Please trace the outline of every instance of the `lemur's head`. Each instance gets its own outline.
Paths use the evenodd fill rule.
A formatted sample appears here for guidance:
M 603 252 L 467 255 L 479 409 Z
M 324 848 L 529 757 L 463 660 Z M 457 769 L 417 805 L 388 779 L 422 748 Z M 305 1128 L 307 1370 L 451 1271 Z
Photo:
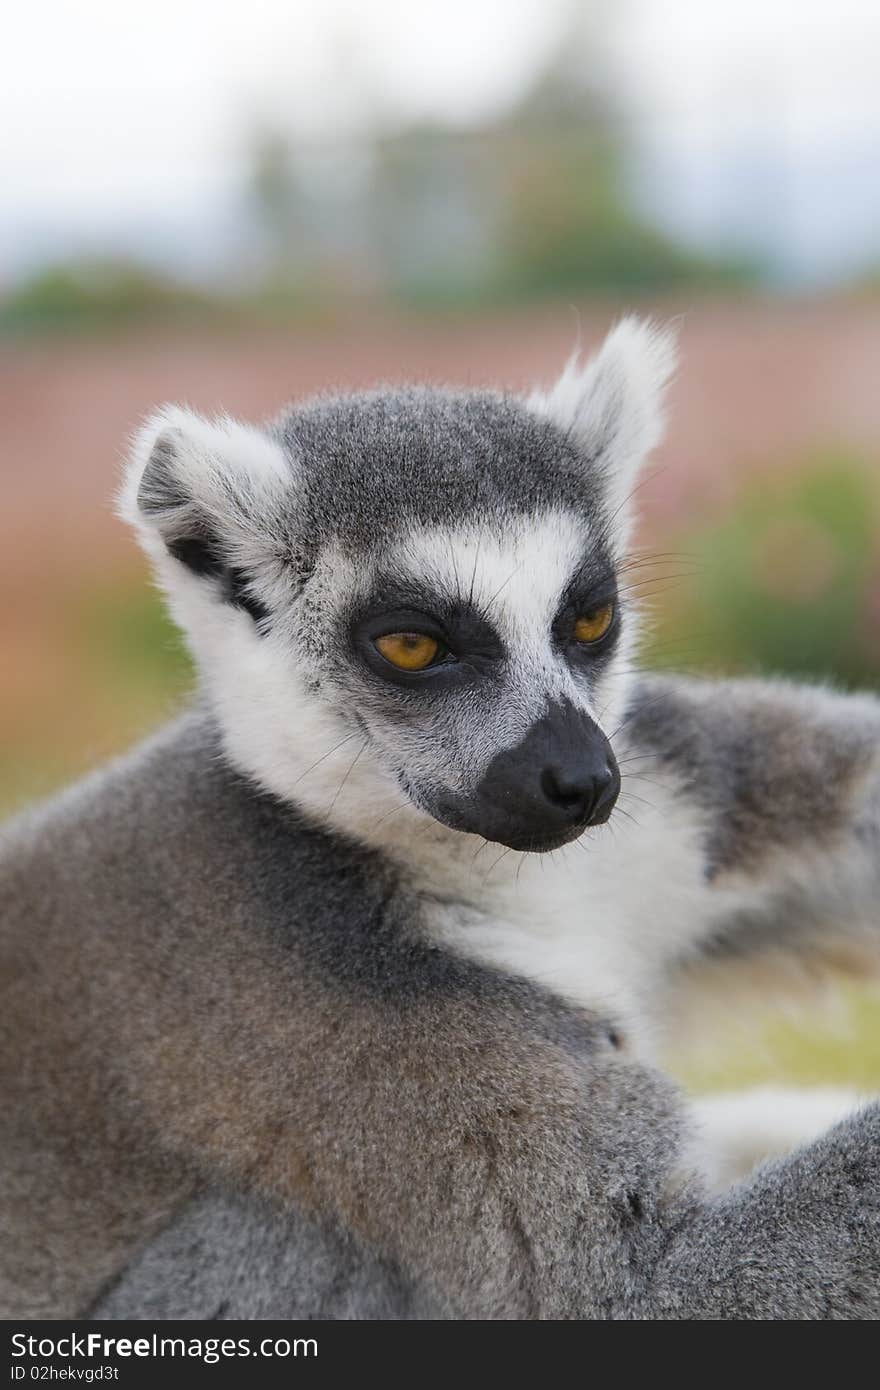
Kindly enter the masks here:
M 637 470 L 661 432 L 661 395 L 675 355 L 668 335 L 629 319 L 620 324 L 585 368 L 572 361 L 554 388 L 525 397 L 408 388 L 321 399 L 295 407 L 262 429 L 167 407 L 149 420 L 136 443 L 121 503 L 156 567 L 174 616 L 186 634 L 233 761 L 272 792 L 362 840 L 394 842 L 416 827 L 477 835 L 517 849 L 552 850 L 608 819 L 620 787 L 610 736 L 621 717 L 634 638 L 634 615 L 617 577 L 629 530 L 630 499 Z

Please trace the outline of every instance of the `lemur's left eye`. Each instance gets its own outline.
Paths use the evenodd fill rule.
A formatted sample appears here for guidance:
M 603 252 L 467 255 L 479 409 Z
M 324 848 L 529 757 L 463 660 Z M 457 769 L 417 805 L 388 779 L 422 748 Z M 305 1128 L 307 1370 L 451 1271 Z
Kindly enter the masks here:
M 609 632 L 614 616 L 614 604 L 608 603 L 579 616 L 575 622 L 573 632 L 574 639 L 579 642 L 587 644 L 598 642 Z
M 430 666 L 441 653 L 440 643 L 435 639 L 423 633 L 409 632 L 398 632 L 381 636 L 375 640 L 375 645 L 380 654 L 396 668 L 407 671 L 421 671 Z

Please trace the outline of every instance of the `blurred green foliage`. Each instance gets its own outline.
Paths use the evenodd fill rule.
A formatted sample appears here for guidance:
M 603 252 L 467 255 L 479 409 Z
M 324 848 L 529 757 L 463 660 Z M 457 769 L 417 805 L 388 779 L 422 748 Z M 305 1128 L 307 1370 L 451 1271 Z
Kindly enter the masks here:
M 214 297 L 131 261 L 99 259 L 49 267 L 10 289 L 0 300 L 0 332 L 55 329 L 73 330 L 117 326 L 147 321 L 202 320 L 221 308 Z
M 655 664 L 732 672 L 776 673 L 858 687 L 877 685 L 880 671 L 880 478 L 853 456 L 828 453 L 794 470 L 778 470 L 745 486 L 735 504 L 718 523 L 677 538 L 692 572 L 661 600 L 648 656 Z
M 576 293 L 637 295 L 664 293 L 685 286 L 691 288 L 736 289 L 755 284 L 760 277 L 759 267 L 743 260 L 704 255 L 683 246 L 650 224 L 635 206 L 626 179 L 627 153 L 618 125 L 594 103 L 590 121 L 585 124 L 564 88 L 549 84 L 501 128 L 497 137 L 504 151 L 504 195 L 499 202 L 495 280 L 508 298 Z
M 114 576 L 98 586 L 75 585 L 58 597 L 42 640 L 52 653 L 48 664 L 37 668 L 42 681 L 34 686 L 26 709 L 15 712 L 16 735 L 0 739 L 0 817 L 10 814 L 29 801 L 46 796 L 127 746 L 177 711 L 193 684 L 193 667 L 180 634 L 171 621 L 157 592 L 140 578 Z M 61 718 L 57 691 L 43 684 L 52 672 L 63 694 Z
M 680 289 L 740 290 L 760 281 L 759 268 L 745 261 L 702 255 L 679 244 L 650 224 L 634 207 L 625 178 L 626 156 L 618 133 L 594 112 L 588 118 L 560 99 L 559 107 L 522 108 L 502 123 L 469 135 L 438 129 L 421 129 L 387 139 L 378 146 L 375 172 L 377 237 L 371 249 L 375 275 L 391 297 L 420 307 L 485 305 L 572 294 L 613 295 L 661 294 Z
M 87 595 L 83 602 L 77 626 L 77 638 L 88 661 L 120 698 L 133 697 L 165 701 L 179 697 L 192 683 L 193 665 L 180 633 L 168 615 L 162 598 L 153 587 L 142 584 L 113 584 Z

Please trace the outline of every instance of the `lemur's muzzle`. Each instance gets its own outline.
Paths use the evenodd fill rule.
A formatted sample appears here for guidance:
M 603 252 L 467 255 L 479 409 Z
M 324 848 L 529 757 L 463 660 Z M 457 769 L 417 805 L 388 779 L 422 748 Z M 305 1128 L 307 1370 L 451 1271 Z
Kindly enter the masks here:
M 619 794 L 621 776 L 609 742 L 593 720 L 568 703 L 560 703 L 535 724 L 519 744 L 496 755 L 472 795 L 458 799 L 448 823 L 518 850 L 545 851 L 559 847 L 578 837 L 586 828 L 607 822 Z

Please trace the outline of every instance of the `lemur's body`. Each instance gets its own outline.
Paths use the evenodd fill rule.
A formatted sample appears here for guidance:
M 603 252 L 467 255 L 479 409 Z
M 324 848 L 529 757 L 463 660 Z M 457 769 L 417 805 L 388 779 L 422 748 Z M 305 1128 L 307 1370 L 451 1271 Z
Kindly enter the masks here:
M 317 403 L 264 433 L 167 415 L 142 437 L 127 501 L 202 668 L 204 706 L 116 765 L 11 827 L 0 859 L 3 929 L 4 1312 L 8 1315 L 374 1316 L 880 1315 L 880 1113 L 869 1109 L 802 1153 L 715 1201 L 700 1186 L 698 1153 L 675 1092 L 652 1068 L 653 1043 L 701 958 L 877 956 L 880 876 L 880 706 L 780 685 L 638 680 L 630 673 L 635 619 L 620 575 L 632 471 L 656 438 L 665 344 L 625 325 L 590 368 L 529 403 L 417 391 Z M 621 817 L 609 818 L 622 773 Z

